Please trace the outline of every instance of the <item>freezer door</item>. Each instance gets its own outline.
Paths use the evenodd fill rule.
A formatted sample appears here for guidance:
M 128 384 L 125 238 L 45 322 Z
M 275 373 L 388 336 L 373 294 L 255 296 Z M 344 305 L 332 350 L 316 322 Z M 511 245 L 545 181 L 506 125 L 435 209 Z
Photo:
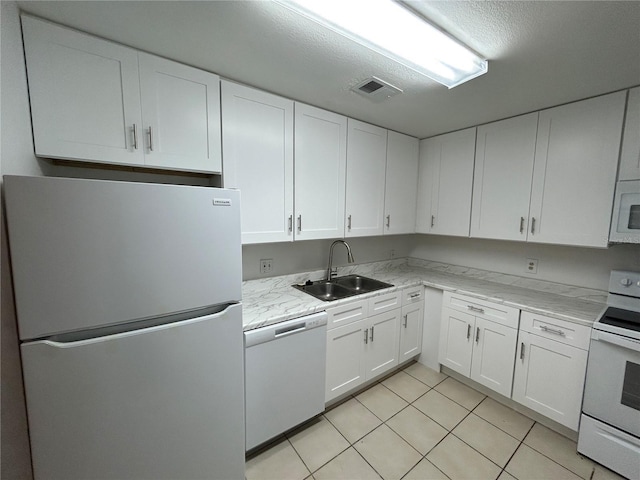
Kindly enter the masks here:
M 241 300 L 240 192 L 214 188 L 61 178 L 5 176 L 8 229 L 20 336 L 22 340 L 40 338 L 53 334 L 153 317 Z
M 244 479 L 244 413 L 243 344 L 241 305 L 236 304 L 219 313 L 156 327 L 70 343 L 39 341 L 23 344 L 21 348 L 35 479 L 234 479 Z

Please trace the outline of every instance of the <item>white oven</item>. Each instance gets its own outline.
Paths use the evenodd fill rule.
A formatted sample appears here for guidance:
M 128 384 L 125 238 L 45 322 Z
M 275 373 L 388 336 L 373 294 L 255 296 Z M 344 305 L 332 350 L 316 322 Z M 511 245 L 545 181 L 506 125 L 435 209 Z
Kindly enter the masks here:
M 635 180 L 631 181 L 618 181 L 616 188 L 616 192 L 609 241 L 616 243 L 640 243 L 640 180 Z
M 640 273 L 634 272 L 612 271 L 609 288 L 608 306 L 595 323 L 592 330 L 578 443 L 578 451 L 630 479 L 640 479 Z

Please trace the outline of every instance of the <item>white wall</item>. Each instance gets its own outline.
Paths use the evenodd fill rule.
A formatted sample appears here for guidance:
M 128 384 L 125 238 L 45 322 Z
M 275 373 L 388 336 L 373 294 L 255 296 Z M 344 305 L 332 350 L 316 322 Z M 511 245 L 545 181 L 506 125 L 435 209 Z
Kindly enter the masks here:
M 526 277 L 603 290 L 607 290 L 610 270 L 617 269 L 640 271 L 640 245 L 616 245 L 607 249 L 583 248 L 476 239 L 430 235 L 415 235 L 414 246 L 409 254 L 413 257 Z M 537 274 L 526 273 L 526 262 L 528 258 L 538 259 L 538 269 Z
M 333 240 L 307 241 L 243 246 L 243 279 L 248 280 L 268 276 L 275 276 L 327 268 L 330 246 Z M 412 249 L 414 235 L 392 235 L 388 236 L 356 238 L 347 239 L 357 264 L 385 260 L 398 257 L 406 257 Z M 347 264 L 346 250 L 344 246 L 338 245 L 334 248 L 334 265 L 338 266 Z M 273 272 L 267 275 L 259 274 L 259 259 L 273 259 Z

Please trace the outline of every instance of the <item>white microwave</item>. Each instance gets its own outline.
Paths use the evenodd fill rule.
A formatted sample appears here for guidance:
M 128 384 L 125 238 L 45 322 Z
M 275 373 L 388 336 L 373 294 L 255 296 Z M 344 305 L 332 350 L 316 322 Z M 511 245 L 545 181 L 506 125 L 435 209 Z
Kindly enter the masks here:
M 632 181 L 619 181 L 617 184 L 609 241 L 616 243 L 640 243 L 640 180 L 634 180 Z

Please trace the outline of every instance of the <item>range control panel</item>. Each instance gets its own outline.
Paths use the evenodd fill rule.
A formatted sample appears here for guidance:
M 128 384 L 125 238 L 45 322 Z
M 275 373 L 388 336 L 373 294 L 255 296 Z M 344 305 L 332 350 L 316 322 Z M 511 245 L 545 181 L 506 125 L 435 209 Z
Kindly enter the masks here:
M 640 298 L 640 272 L 613 270 L 610 275 L 609 293 L 633 297 Z

